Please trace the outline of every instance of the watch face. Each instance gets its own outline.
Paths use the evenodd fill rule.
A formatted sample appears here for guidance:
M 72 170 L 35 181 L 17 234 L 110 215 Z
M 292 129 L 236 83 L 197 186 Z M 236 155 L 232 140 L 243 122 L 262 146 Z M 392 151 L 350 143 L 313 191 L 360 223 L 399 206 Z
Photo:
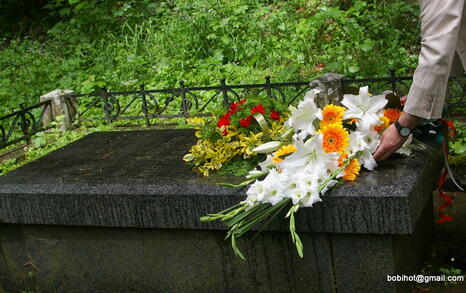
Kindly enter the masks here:
M 404 137 L 409 136 L 411 132 L 412 131 L 408 128 L 404 127 L 400 129 L 400 135 Z

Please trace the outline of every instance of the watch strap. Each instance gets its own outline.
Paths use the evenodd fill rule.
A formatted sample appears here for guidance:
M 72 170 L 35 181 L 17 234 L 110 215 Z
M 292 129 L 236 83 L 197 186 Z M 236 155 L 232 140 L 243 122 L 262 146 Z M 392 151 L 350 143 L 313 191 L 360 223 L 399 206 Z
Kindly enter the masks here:
M 395 123 L 394 122 L 396 128 L 401 136 L 406 137 L 410 135 L 412 131 L 411 129 L 400 124 L 398 120 L 396 120 Z

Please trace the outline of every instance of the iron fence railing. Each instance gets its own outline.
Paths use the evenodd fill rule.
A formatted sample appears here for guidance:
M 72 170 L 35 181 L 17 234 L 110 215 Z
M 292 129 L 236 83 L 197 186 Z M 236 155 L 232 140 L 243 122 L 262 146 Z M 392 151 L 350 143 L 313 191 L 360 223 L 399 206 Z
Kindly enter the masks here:
M 270 77 L 266 77 L 264 84 L 235 85 L 227 85 L 225 80 L 221 80 L 219 86 L 197 87 L 186 87 L 182 81 L 179 88 L 147 90 L 142 84 L 139 91 L 121 92 L 110 92 L 105 89 L 100 93 L 86 94 L 72 94 L 65 96 L 72 101 L 70 105 L 77 105 L 78 119 L 82 121 L 95 120 L 105 120 L 110 121 L 134 119 L 144 119 L 147 126 L 153 124 L 149 121 L 154 118 L 185 118 L 195 116 L 207 116 L 208 112 L 220 104 L 230 104 L 247 96 L 256 96 L 265 95 L 270 98 L 277 99 L 285 103 L 291 103 L 310 89 L 309 82 L 277 83 L 271 83 Z M 102 108 L 104 116 L 90 118 L 86 116 L 98 107 Z M 93 114 L 97 114 L 95 110 Z
M 77 121 L 88 121 L 103 120 L 110 123 L 121 120 L 143 120 L 146 126 L 156 125 L 157 119 L 174 118 L 184 118 L 196 116 L 206 116 L 217 107 L 222 104 L 230 104 L 235 101 L 252 96 L 263 96 L 279 100 L 284 103 L 291 104 L 302 97 L 306 91 L 311 88 L 308 82 L 271 83 L 271 77 L 265 77 L 265 83 L 244 85 L 228 85 L 225 80 L 221 80 L 219 85 L 204 87 L 186 87 L 182 81 L 178 88 L 164 89 L 146 89 L 143 84 L 138 91 L 130 91 L 112 92 L 104 89 L 100 92 L 88 94 L 69 94 L 64 96 L 77 114 Z M 47 101 L 28 107 L 24 107 L 19 110 L 0 118 L 0 149 L 24 140 L 29 140 L 34 134 L 43 129 L 43 119 L 47 110 L 51 108 L 51 102 Z M 371 92 L 376 93 L 389 89 L 401 95 L 408 93 L 412 77 L 398 77 L 392 71 L 389 77 L 381 78 L 355 79 L 345 79 L 341 80 L 343 89 L 353 86 L 357 87 L 365 85 L 369 85 Z M 451 115 L 457 112 L 464 116 L 466 112 L 466 75 L 458 78 L 451 78 L 446 106 L 447 114 Z
M 28 141 L 35 134 L 43 129 L 43 121 L 46 111 L 51 108 L 51 101 L 45 101 L 32 106 L 26 107 L 21 103 L 21 109 L 13 112 L 0 118 L 0 149 L 22 141 Z

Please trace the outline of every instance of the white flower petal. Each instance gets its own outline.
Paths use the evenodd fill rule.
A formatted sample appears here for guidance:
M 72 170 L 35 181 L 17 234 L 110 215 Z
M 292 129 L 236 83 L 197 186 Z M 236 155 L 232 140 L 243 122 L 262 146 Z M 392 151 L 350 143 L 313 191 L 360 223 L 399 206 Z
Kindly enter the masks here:
M 373 170 L 376 166 L 377 168 L 377 164 L 375 160 L 371 154 L 368 154 L 368 155 L 361 157 L 362 161 L 362 165 L 367 169 L 370 170 Z
M 370 107 L 368 111 L 372 113 L 375 112 L 377 112 L 384 108 L 388 101 L 385 97 L 385 95 L 378 95 L 371 98 L 371 102 Z

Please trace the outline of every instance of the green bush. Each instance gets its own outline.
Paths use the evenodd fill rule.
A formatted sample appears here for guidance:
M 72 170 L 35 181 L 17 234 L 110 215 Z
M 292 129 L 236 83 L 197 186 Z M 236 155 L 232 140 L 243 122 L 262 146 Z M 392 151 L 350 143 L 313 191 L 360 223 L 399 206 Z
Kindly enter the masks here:
M 180 80 L 188 81 L 187 85 L 205 85 L 218 84 L 219 79 L 226 78 L 228 83 L 245 83 L 262 82 L 265 75 L 271 75 L 275 82 L 284 81 L 309 80 L 325 71 L 341 72 L 351 77 L 375 77 L 386 76 L 392 67 L 401 75 L 411 73 L 415 67 L 419 43 L 418 10 L 414 3 L 403 1 L 355 1 L 295 0 L 286 1 L 246 0 L 174 0 L 168 1 L 52 0 L 45 5 L 48 19 L 59 20 L 48 30 L 46 40 L 15 39 L 5 40 L 0 51 L 0 100 L 3 114 L 20 103 L 35 104 L 40 95 L 56 88 L 66 88 L 81 93 L 88 93 L 105 86 L 112 90 L 136 90 L 142 82 L 149 88 L 177 87 Z

